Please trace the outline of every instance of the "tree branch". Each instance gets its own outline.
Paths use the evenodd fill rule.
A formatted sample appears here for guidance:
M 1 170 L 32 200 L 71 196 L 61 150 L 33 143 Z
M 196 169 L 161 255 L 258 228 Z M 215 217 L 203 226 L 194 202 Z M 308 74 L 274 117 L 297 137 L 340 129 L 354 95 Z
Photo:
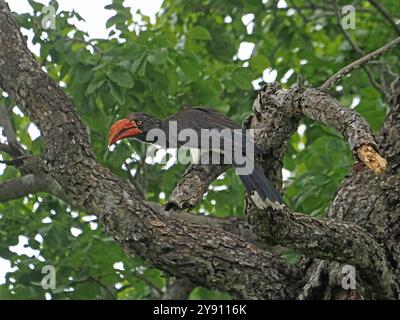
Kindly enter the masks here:
M 186 171 L 172 192 L 165 207 L 166 210 L 175 209 L 192 209 L 202 200 L 204 193 L 206 193 L 210 184 L 224 172 L 229 168 L 229 166 L 223 165 L 191 165 Z
M 338 101 L 320 90 L 311 88 L 307 89 L 296 87 L 289 90 L 284 90 L 274 84 L 269 86 L 274 89 L 267 89 L 260 93 L 263 98 L 256 98 L 253 107 L 255 111 L 263 113 L 266 108 L 272 108 L 279 109 L 281 114 L 285 114 L 289 120 L 294 119 L 292 122 L 297 123 L 301 116 L 314 120 L 333 128 L 339 131 L 347 140 L 350 148 L 355 155 L 359 156 L 361 160 L 372 170 L 377 173 L 381 172 L 386 168 L 385 160 L 379 156 L 376 151 L 378 149 L 371 130 L 367 122 L 355 111 L 351 109 L 342 107 Z M 365 154 L 365 148 L 360 148 L 364 145 L 371 146 L 375 157 L 380 160 L 378 165 L 370 157 Z M 287 120 L 279 119 L 281 121 L 280 130 L 286 132 L 282 137 L 288 139 L 293 128 L 285 130 L 285 126 L 288 126 Z M 255 136 L 258 145 L 263 145 L 268 137 L 260 136 Z M 276 115 L 272 116 L 267 114 L 269 121 L 278 121 Z M 275 125 L 271 127 L 277 127 L 276 123 Z M 370 164 L 374 162 L 374 165 Z
M 284 206 L 281 210 L 259 210 L 255 208 L 251 201 L 247 201 L 247 208 L 246 212 L 251 226 L 261 240 L 271 244 L 278 244 L 296 249 L 310 257 L 337 261 L 355 265 L 360 269 L 363 278 L 374 284 L 378 295 L 386 297 L 391 295 L 393 281 L 392 274 L 387 264 L 384 250 L 367 231 L 352 224 L 333 220 L 318 219 L 298 213 L 294 213 Z M 296 87 L 289 90 L 282 89 L 276 84 L 271 84 L 261 90 L 253 105 L 256 117 L 261 118 L 263 122 L 270 122 L 272 130 L 279 128 L 278 132 L 285 132 L 282 136 L 281 144 L 289 139 L 292 131 L 291 123 L 297 123 L 300 116 L 306 117 L 320 122 L 336 129 L 346 138 L 352 151 L 372 170 L 378 173 L 386 167 L 386 161 L 379 162 L 380 166 L 368 162 L 373 162 L 367 153 L 373 149 L 373 155 L 382 159 L 376 151 L 377 147 L 370 129 L 366 121 L 354 110 L 342 107 L 338 101 L 317 89 L 304 89 Z M 260 145 L 269 139 L 261 136 L 255 141 Z M 285 119 L 283 115 L 290 119 Z M 375 285 L 379 282 L 379 286 Z
M 57 181 L 70 199 L 83 206 L 87 213 L 97 215 L 108 235 L 112 236 L 128 253 L 138 255 L 151 265 L 179 278 L 188 278 L 193 284 L 229 292 L 235 297 L 250 298 L 294 298 L 301 285 L 301 269 L 287 265 L 284 261 L 229 233 L 211 227 L 199 225 L 160 215 L 145 203 L 130 184 L 120 179 L 98 164 L 90 147 L 88 136 L 85 128 L 69 99 L 49 76 L 41 70 L 33 55 L 29 52 L 4 0 L 0 0 L 0 85 L 23 108 L 42 131 L 45 147 L 45 171 Z M 13 56 L 12 62 L 7 58 Z
M 264 240 L 271 244 L 278 244 L 292 248 L 299 252 L 304 254 L 309 257 L 334 261 L 356 266 L 362 277 L 370 282 L 375 284 L 376 295 L 382 297 L 389 297 L 393 293 L 392 288 L 394 281 L 392 274 L 387 264 L 385 254 L 383 249 L 373 238 L 367 231 L 353 224 L 338 221 L 330 219 L 319 219 L 303 214 L 292 212 L 287 208 L 272 211 L 264 210 L 259 210 L 253 207 L 247 210 L 249 217 L 250 223 L 260 238 L 260 240 Z
M 250 298 L 293 298 L 298 296 L 304 283 L 304 269 L 287 265 L 284 261 L 233 234 L 209 226 L 183 220 L 162 214 L 145 203 L 130 184 L 120 179 L 98 164 L 90 147 L 86 131 L 70 101 L 58 86 L 42 70 L 28 50 L 4 0 L 0 0 L 0 84 L 28 113 L 31 119 L 42 129 L 46 152 L 44 156 L 44 171 L 58 182 L 67 196 L 84 208 L 87 213 L 97 215 L 108 235 L 112 236 L 129 254 L 139 255 L 148 263 L 178 278 L 190 280 L 193 284 L 229 292 L 233 297 Z M 251 208 L 248 203 L 249 221 L 261 240 L 289 245 L 314 257 L 353 263 L 361 269 L 361 276 L 376 284 L 378 297 L 391 296 L 390 275 L 381 248 L 367 231 L 352 224 L 324 219 L 317 219 L 292 212 L 287 208 L 273 212 Z M 355 112 L 341 107 L 337 101 L 318 90 L 295 88 L 286 92 L 274 84 L 263 89 L 257 98 L 253 108 L 257 113 L 249 122 L 263 128 L 256 141 L 263 145 L 275 145 L 272 149 L 266 148 L 266 159 L 272 159 L 266 171 L 273 181 L 279 181 L 285 144 L 301 118 L 306 116 L 336 128 L 346 136 L 353 151 L 359 149 L 364 145 L 375 146 L 369 129 Z M 279 138 L 274 144 L 265 133 L 275 129 Z M 13 62 L 6 58 L 13 56 Z M 270 129 L 262 124 L 270 124 Z
M 391 274 L 388 268 L 383 250 L 368 232 L 352 224 L 322 219 L 318 219 L 298 213 L 294 213 L 285 207 L 281 210 L 268 211 L 255 209 L 248 200 L 247 214 L 250 224 L 260 240 L 269 244 L 287 246 L 294 248 L 310 257 L 337 261 L 356 265 L 366 279 L 379 283 L 376 294 L 387 297 L 392 293 L 391 282 Z M 297 127 L 298 122 L 301 117 L 306 117 L 320 122 L 336 129 L 346 138 L 353 153 L 372 170 L 378 174 L 386 168 L 386 161 L 376 152 L 377 148 L 373 135 L 366 121 L 354 110 L 342 107 L 338 101 L 317 89 L 303 89 L 297 87 L 286 91 L 276 84 L 271 84 L 262 89 L 254 102 L 253 108 L 256 113 L 256 117 L 251 118 L 246 126 L 258 128 L 255 135 L 256 143 L 264 148 L 265 152 L 271 152 L 271 146 L 277 156 L 282 156 L 281 147 L 290 137 L 292 133 Z M 200 190 L 206 190 L 210 181 L 196 177 L 197 172 L 193 170 L 190 176 L 186 174 L 185 184 L 194 186 Z M 270 179 L 274 180 L 274 175 L 269 174 Z M 280 162 L 278 157 L 274 162 Z
M 43 178 L 33 174 L 29 174 L 15 179 L 4 182 L 0 184 L 0 202 L 4 202 L 23 197 L 27 196 L 27 195 L 46 191 L 46 182 Z
M 1 143 L 0 150 L 5 152 L 15 158 L 26 156 L 26 152 L 25 151 L 17 140 L 15 132 L 9 119 L 7 109 L 4 107 L 0 107 L 0 126 L 3 130 L 3 134 L 7 139 L 8 145 L 2 144 Z
M 386 169 L 387 163 L 377 152 L 378 148 L 375 141 L 371 130 L 367 122 L 355 111 L 351 109 L 342 107 L 337 100 L 316 89 L 306 89 L 302 96 L 302 102 L 300 106 L 304 115 L 309 118 L 320 122 L 334 128 L 340 132 L 347 140 L 351 150 L 364 164 L 376 173 L 381 173 Z M 371 148 L 365 148 L 364 145 L 373 147 Z
M 394 94 L 390 100 L 390 111 L 385 120 L 382 128 L 378 137 L 383 145 L 383 149 L 384 153 L 388 160 L 389 164 L 389 171 L 398 177 L 398 170 L 400 167 L 400 81 L 396 81 L 392 89 Z
M 26 156 L 5 162 L 15 166 L 24 174 L 22 177 L 7 181 L 0 184 L 0 202 L 5 202 L 40 192 L 46 192 L 62 200 L 77 209 L 85 211 L 84 207 L 78 204 L 65 193 L 58 182 L 48 174 L 45 171 L 45 160 L 42 154 L 41 156 Z
M 351 37 L 346 29 L 344 29 L 341 19 L 342 17 L 340 9 L 338 4 L 338 0 L 332 0 L 334 6 L 336 11 L 337 23 L 342 33 L 347 41 L 356 52 L 361 56 L 365 56 L 365 52 L 351 39 Z M 365 65 L 362 66 L 362 67 L 367 75 L 368 78 L 371 83 L 385 98 L 389 98 L 389 95 L 379 83 L 375 80 L 373 75 L 369 68 Z
M 12 155 L 13 151 L 13 149 L 9 146 L 11 145 L 5 144 L 0 142 L 0 151 L 2 151 L 10 155 Z
M 65 202 L 70 204 L 80 209 L 83 209 L 72 202 L 63 191 L 57 181 L 50 176 L 42 172 L 36 172 L 34 173 L 30 173 L 21 177 L 6 181 L 0 184 L 0 203 L 24 197 L 30 194 L 35 194 L 41 192 L 46 192 L 51 194 L 57 197 Z
M 378 1 L 374 0 L 368 0 L 385 18 L 393 28 L 399 36 L 400 34 L 400 25 L 396 24 L 395 20 L 394 19 L 391 15 Z
M 235 235 L 248 242 L 254 244 L 258 247 L 271 252 L 273 249 L 269 247 L 258 239 L 256 234 L 251 229 L 250 225 L 244 220 L 240 218 L 236 217 L 226 217 L 222 218 L 211 216 L 205 216 L 193 214 L 179 209 L 170 210 L 166 211 L 159 203 L 151 202 L 147 202 L 148 205 L 151 206 L 154 211 L 165 216 L 187 222 L 193 224 L 195 224 L 212 227 L 216 229 L 223 230 L 230 233 Z
M 378 58 L 386 53 L 400 44 L 400 36 L 385 45 L 379 49 L 376 50 L 349 64 L 341 69 L 322 84 L 319 89 L 322 91 L 326 91 L 330 89 L 334 83 L 341 80 L 345 76 L 350 73 L 354 70 L 361 67 L 369 62 Z

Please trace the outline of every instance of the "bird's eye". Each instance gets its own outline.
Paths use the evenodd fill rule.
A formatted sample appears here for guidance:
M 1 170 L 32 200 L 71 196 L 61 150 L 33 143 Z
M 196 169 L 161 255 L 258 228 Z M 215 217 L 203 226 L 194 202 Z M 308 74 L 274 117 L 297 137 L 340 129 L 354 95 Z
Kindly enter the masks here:
M 142 123 L 143 122 L 139 120 L 135 122 L 137 123 L 136 124 L 140 126 Z

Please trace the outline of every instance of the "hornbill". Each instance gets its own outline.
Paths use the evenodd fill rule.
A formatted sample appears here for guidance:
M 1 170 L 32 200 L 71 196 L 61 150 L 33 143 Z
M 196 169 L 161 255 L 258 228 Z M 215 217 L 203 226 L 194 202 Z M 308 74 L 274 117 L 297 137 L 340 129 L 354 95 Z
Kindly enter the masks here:
M 178 148 L 182 146 L 190 148 L 192 156 L 197 155 L 197 159 L 192 159 L 197 163 L 203 155 L 212 152 L 216 152 L 225 157 L 225 162 L 233 165 L 238 173 L 239 169 L 244 164 L 240 164 L 236 161 L 233 149 L 239 148 L 241 155 L 245 157 L 247 161 L 252 162 L 252 170 L 244 174 L 238 174 L 248 193 L 256 206 L 260 208 L 271 206 L 275 208 L 283 203 L 281 194 L 276 190 L 260 168 L 256 166 L 254 158 L 260 151 L 260 150 L 249 135 L 236 123 L 224 115 L 211 109 L 202 107 L 197 107 L 193 108 L 186 108 L 169 117 L 164 120 L 160 120 L 149 114 L 139 112 L 130 114 L 124 119 L 119 120 L 110 127 L 109 134 L 109 145 L 113 144 L 119 140 L 131 137 L 135 138 L 143 142 L 152 143 L 167 148 Z M 182 141 L 176 136 L 185 129 L 189 129 L 196 133 L 194 139 Z M 150 133 L 153 129 L 161 131 L 165 133 L 165 139 L 157 139 Z M 213 145 L 209 146 L 209 139 L 216 138 L 220 142 L 217 146 Z M 248 152 L 247 143 L 251 143 L 253 152 Z M 201 133 L 205 130 L 209 132 L 206 137 Z M 174 122 L 176 131 L 172 130 L 172 124 Z M 225 136 L 220 132 L 231 133 Z

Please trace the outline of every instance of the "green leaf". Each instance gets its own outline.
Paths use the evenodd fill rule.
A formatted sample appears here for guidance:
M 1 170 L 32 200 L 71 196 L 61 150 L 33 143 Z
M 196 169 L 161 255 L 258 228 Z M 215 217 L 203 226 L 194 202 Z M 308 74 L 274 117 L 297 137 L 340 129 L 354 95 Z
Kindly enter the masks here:
M 126 100 L 125 97 L 125 92 L 120 87 L 116 85 L 111 82 L 109 82 L 110 89 L 112 97 L 113 97 L 120 106 L 124 105 Z
M 108 78 L 120 86 L 126 88 L 133 88 L 134 84 L 134 80 L 130 73 L 128 71 L 120 69 L 114 69 L 107 71 L 107 74 Z
M 26 14 L 18 14 L 14 12 L 12 14 L 13 19 L 17 22 L 19 26 L 24 28 L 29 29 L 30 27 L 30 19 L 31 19 L 29 14 L 25 13 Z
M 144 58 L 143 61 L 140 66 L 138 70 L 138 75 L 142 77 L 145 77 L 146 73 L 147 58 Z
M 127 70 L 129 71 L 131 67 L 131 61 L 129 60 L 123 60 L 119 62 L 116 65 L 122 68 L 123 69 Z
M 88 87 L 86 91 L 86 94 L 89 95 L 93 93 L 105 83 L 106 79 L 102 79 L 102 80 L 94 82 L 91 82 Z
M 259 54 L 255 56 L 253 56 L 250 60 L 250 66 L 254 69 L 261 71 L 265 70 L 270 65 L 269 60 L 263 55 Z
M 195 26 L 189 31 L 189 35 L 188 35 L 190 39 L 201 40 L 212 40 L 212 39 L 211 35 L 207 29 L 201 26 Z
M 282 256 L 289 264 L 294 265 L 298 263 L 299 259 L 299 257 L 294 250 L 290 249 L 288 250 L 286 250 L 282 255 Z
M 160 65 L 165 63 L 168 57 L 168 49 L 166 48 L 160 48 L 162 49 L 154 50 L 148 55 L 148 62 L 154 65 Z
M 144 77 L 146 73 L 146 66 L 148 58 L 148 56 L 144 54 L 133 62 L 130 71 L 132 73 L 136 73 L 140 76 Z
M 236 86 L 241 89 L 246 90 L 250 90 L 252 86 L 251 85 L 251 79 L 249 75 L 248 69 L 242 68 L 243 69 L 239 69 L 233 76 L 233 80 Z
M 137 72 L 139 68 L 146 58 L 146 55 L 143 55 L 139 57 L 134 60 L 130 69 L 130 72 L 135 73 Z
M 28 0 L 29 3 L 32 8 L 35 12 L 41 12 L 44 6 L 44 5 L 40 3 L 33 0 Z
M 371 100 L 363 99 L 360 104 L 356 107 L 356 111 L 360 113 L 363 117 L 365 117 L 370 125 L 374 131 L 378 131 L 381 126 L 383 122 L 387 112 L 387 108 L 381 104 L 380 100 Z
M 190 61 L 188 58 L 184 57 L 179 57 L 178 60 L 178 64 L 182 71 L 192 80 L 197 80 L 200 76 L 200 70 L 196 68 L 196 64 L 193 63 L 193 59 Z
M 78 84 L 82 84 L 90 81 L 93 77 L 93 75 L 91 71 L 85 66 L 81 64 L 77 64 L 73 69 L 73 73 L 72 71 L 73 76 L 73 80 Z
M 200 105 L 204 105 L 213 106 L 218 104 L 219 102 L 220 85 L 221 84 L 216 81 L 210 79 L 208 80 L 199 81 L 195 83 L 194 84 L 193 92 L 196 98 L 197 103 L 195 104 Z

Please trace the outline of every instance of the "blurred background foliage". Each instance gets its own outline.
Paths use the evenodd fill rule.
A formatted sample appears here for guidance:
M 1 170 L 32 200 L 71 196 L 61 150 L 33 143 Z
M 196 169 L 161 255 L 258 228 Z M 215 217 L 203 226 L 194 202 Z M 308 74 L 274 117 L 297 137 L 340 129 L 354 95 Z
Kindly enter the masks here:
M 265 81 L 277 81 L 287 88 L 299 82 L 306 86 L 318 86 L 338 69 L 359 57 L 344 38 L 338 27 L 333 4 L 329 1 L 289 0 L 284 1 L 240 0 L 165 0 L 154 24 L 143 14 L 139 23 L 133 21 L 132 13 L 122 0 L 114 0 L 105 8 L 115 13 L 105 24 L 110 30 L 109 39 L 93 39 L 75 26 L 74 22 L 82 19 L 77 12 L 57 11 L 55 30 L 42 28 L 42 4 L 29 0 L 35 14 L 14 14 L 22 28 L 34 31 L 33 43 L 41 46 L 38 60 L 51 77 L 60 84 L 74 103 L 89 132 L 94 151 L 99 162 L 121 177 L 137 185 L 148 200 L 164 203 L 185 169 L 182 165 L 167 166 L 157 163 L 165 154 L 157 154 L 157 159 L 146 157 L 146 145 L 123 141 L 110 151 L 107 147 L 108 129 L 113 122 L 130 112 L 143 111 L 164 117 L 184 106 L 206 105 L 221 111 L 240 123 L 251 111 L 252 100 Z M 143 299 L 160 297 L 166 289 L 169 279 L 161 272 L 149 267 L 140 257 L 127 257 L 119 246 L 106 236 L 94 217 L 75 210 L 59 200 L 46 194 L 38 194 L 0 205 L 0 258 L 11 261 L 12 271 L 7 273 L 5 281 L 0 287 L 0 298 L 57 299 Z M 285 200 L 294 210 L 322 217 L 337 187 L 354 162 L 347 144 L 337 132 L 310 121 L 304 121 L 291 139 L 285 159 Z M 378 130 L 387 111 L 384 101 L 362 70 L 358 70 L 338 84 L 330 92 L 346 106 L 354 108 L 368 120 L 374 130 Z M 243 216 L 244 189 L 231 170 L 213 183 L 199 207 L 194 210 L 200 214 Z M 356 29 L 348 31 L 355 42 L 366 52 L 374 50 L 395 37 L 393 30 L 367 1 L 351 1 L 356 9 Z M 21 143 L 34 155 L 42 151 L 42 140 L 40 136 L 33 141 L 27 130 L 31 124 L 26 115 L 14 108 L 11 119 Z M 47 264 L 55 265 L 57 273 L 57 290 L 44 290 L 40 285 L 42 267 Z M 226 294 L 197 287 L 189 296 L 193 299 L 230 298 Z M 20 172 L 7 166 L 0 177 L 2 181 L 18 176 Z M 381 2 L 390 13 L 398 11 L 398 0 L 386 0 Z M 251 48 L 249 57 L 238 57 L 238 50 L 243 44 Z M 4 92 L 0 97 L 0 103 L 12 107 L 14 103 Z M 384 57 L 398 68 L 398 58 L 392 53 Z M 296 262 L 296 254 L 289 251 L 285 256 L 291 264 Z M 16 250 L 16 245 L 28 250 L 29 254 Z M 58 9 L 57 1 L 50 2 Z M 349 3 L 339 1 L 341 6 Z

